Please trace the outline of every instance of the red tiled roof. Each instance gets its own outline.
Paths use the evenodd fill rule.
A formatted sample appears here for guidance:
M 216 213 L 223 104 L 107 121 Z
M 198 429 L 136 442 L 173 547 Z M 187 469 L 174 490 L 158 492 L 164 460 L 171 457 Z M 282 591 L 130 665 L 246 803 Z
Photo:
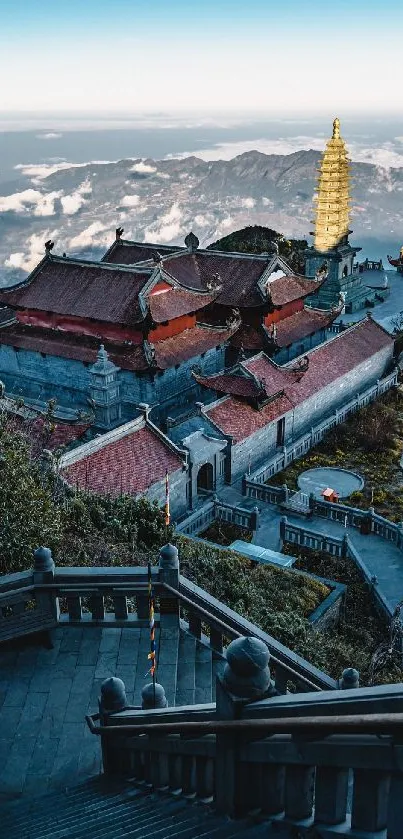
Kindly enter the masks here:
M 147 427 L 142 427 L 114 442 L 107 444 L 102 448 L 65 468 L 62 473 L 67 482 L 82 489 L 106 495 L 118 495 L 122 493 L 135 494 L 142 492 L 165 477 L 166 471 L 171 474 L 182 466 L 182 460 L 173 452 Z
M 326 327 L 332 323 L 338 315 L 338 311 L 331 313 L 313 309 L 305 308 L 276 323 L 276 346 L 281 347 L 288 346 L 297 341 Z
M 283 390 L 285 396 L 279 396 L 258 411 L 248 404 L 232 397 L 206 411 L 208 415 L 221 429 L 224 433 L 231 435 L 239 442 L 324 388 L 387 347 L 393 346 L 393 338 L 372 319 L 365 319 L 326 343 L 308 353 L 309 365 L 305 372 L 298 371 L 298 362 L 286 367 L 279 367 L 264 354 L 241 364 L 260 379 L 264 379 L 267 393 L 273 395 Z
M 291 401 L 285 394 L 274 399 L 259 410 L 254 409 L 247 403 L 231 397 L 206 411 L 207 416 L 221 429 L 224 434 L 231 435 L 236 442 L 240 442 L 253 434 L 261 428 L 282 416 L 293 408 Z
M 150 295 L 148 299 L 151 314 L 155 323 L 160 323 L 167 321 L 185 314 L 194 313 L 208 305 L 217 297 L 217 294 L 203 294 L 191 291 L 171 287 L 170 289 L 162 292 Z
M 307 354 L 309 361 L 308 369 L 301 375 L 296 376 L 297 363 L 293 362 L 291 366 L 279 367 L 263 355 L 242 364 L 259 378 L 265 379 L 267 388 L 273 393 L 283 388 L 294 404 L 299 404 L 323 388 L 340 378 L 387 346 L 393 346 L 393 338 L 371 318 L 366 318 Z
M 56 331 L 16 324 L 15 326 L 6 327 L 0 331 L 0 343 L 31 351 L 93 364 L 96 360 L 99 347 L 99 339 Z M 104 341 L 105 347 L 109 354 L 111 360 L 119 367 L 130 370 L 140 370 L 147 369 L 148 365 L 143 352 L 142 346 L 130 345 L 119 345 Z
M 82 438 L 91 426 L 89 423 L 64 423 L 57 420 L 51 421 L 51 430 L 48 430 L 48 424 L 43 417 L 39 417 L 29 425 L 29 435 L 33 440 L 35 444 L 34 448 L 43 449 L 47 449 L 54 451 L 65 448 L 71 443 Z
M 208 377 L 199 376 L 194 374 L 195 380 L 200 384 L 205 387 L 218 392 L 246 398 L 255 398 L 259 395 L 260 391 L 255 380 L 241 375 L 221 374 L 215 375 Z
M 185 249 L 178 246 L 171 246 L 155 244 L 139 243 L 130 242 L 126 240 L 121 240 L 113 243 L 111 247 L 102 258 L 102 262 L 125 265 L 131 265 L 151 259 L 158 253 L 165 256 Z
M 269 263 L 269 259 L 260 257 L 231 255 L 212 251 L 198 251 L 191 253 L 187 251 L 177 256 L 165 257 L 162 262 L 163 270 L 185 287 L 197 289 L 206 289 L 208 282 L 213 280 L 214 276 L 218 275 L 223 288 L 217 298 L 217 303 L 230 306 L 245 307 L 262 305 L 262 296 L 258 288 L 257 283 Z
M 106 322 L 130 325 L 143 320 L 138 298 L 139 292 L 149 278 L 150 271 L 139 271 L 127 269 L 111 269 L 104 263 L 95 264 L 57 258 L 50 258 L 44 261 L 32 278 L 17 288 L 7 291 L 0 291 L 0 301 L 8 305 L 98 320 Z
M 319 289 L 321 283 L 315 280 L 307 279 L 301 276 L 289 276 L 285 275 L 278 278 L 267 285 L 267 289 L 274 306 L 282 306 L 288 303 L 306 296 L 311 293 Z
M 232 329 L 220 329 L 196 326 L 170 338 L 154 343 L 157 365 L 162 369 L 166 369 L 189 359 L 194 358 L 214 347 L 221 345 L 230 338 L 233 333 Z

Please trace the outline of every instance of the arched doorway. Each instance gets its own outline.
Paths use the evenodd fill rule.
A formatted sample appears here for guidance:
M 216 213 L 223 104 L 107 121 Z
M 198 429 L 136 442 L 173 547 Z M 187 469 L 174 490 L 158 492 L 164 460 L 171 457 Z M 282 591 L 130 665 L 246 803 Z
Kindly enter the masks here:
M 214 474 L 213 465 L 210 463 L 204 463 L 200 468 L 197 477 L 197 492 L 200 493 L 211 492 L 214 488 Z

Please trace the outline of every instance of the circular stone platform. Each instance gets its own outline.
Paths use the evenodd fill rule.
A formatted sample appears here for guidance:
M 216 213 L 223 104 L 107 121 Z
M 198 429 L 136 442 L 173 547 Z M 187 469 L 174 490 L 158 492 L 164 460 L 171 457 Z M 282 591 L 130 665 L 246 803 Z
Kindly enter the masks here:
M 337 468 L 326 467 L 320 468 L 313 468 L 302 473 L 298 478 L 298 486 L 301 491 L 307 494 L 313 493 L 317 499 L 322 499 L 322 491 L 327 488 L 333 489 L 338 495 L 340 499 L 348 497 L 355 491 L 361 490 L 364 485 L 364 481 L 360 475 L 351 471 Z

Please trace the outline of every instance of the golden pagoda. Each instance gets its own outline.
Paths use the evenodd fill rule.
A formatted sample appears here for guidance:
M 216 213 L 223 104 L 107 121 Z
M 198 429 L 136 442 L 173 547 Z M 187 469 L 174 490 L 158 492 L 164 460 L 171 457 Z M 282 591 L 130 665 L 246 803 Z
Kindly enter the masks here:
M 319 170 L 318 186 L 315 198 L 316 207 L 315 212 L 315 220 L 314 247 L 317 252 L 327 252 L 338 246 L 349 233 L 350 185 L 350 165 L 345 144 L 340 135 L 340 120 L 336 117 L 333 122 L 333 136 L 327 143 L 321 162 Z

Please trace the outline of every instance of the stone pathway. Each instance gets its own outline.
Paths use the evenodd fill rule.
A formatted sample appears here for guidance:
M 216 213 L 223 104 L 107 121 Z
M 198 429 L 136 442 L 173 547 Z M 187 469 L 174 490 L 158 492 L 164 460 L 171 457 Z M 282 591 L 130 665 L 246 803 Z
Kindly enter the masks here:
M 397 547 L 376 535 L 361 535 L 357 529 L 352 527 L 345 528 L 341 523 L 315 517 L 306 521 L 298 516 L 287 514 L 288 520 L 292 523 L 320 533 L 337 536 L 341 538 L 347 533 L 350 540 L 359 553 L 362 559 L 372 576 L 376 576 L 378 580 L 378 586 L 393 609 L 403 598 L 403 554 Z M 280 520 L 283 513 L 273 506 L 269 504 L 258 502 L 259 514 L 259 526 L 253 541 L 257 545 L 277 551 L 280 550 Z M 241 495 L 240 483 L 233 486 L 224 488 L 219 494 L 220 499 L 236 506 L 251 506 L 251 499 L 246 499 Z
M 55 788 L 70 786 L 101 771 L 101 751 L 99 738 L 91 734 L 85 722 L 85 714 L 98 711 L 98 698 L 103 680 L 111 676 L 118 676 L 124 680 L 129 704 L 141 706 L 141 690 L 147 682 L 149 642 L 149 630 L 66 626 L 57 628 L 52 634 L 55 648 L 49 650 L 40 646 L 35 638 L 19 640 L 0 647 L 0 800 L 25 794 L 39 794 Z M 168 635 L 161 642 L 158 673 L 170 705 L 212 701 L 215 684 L 215 673 L 223 660 L 213 660 L 211 651 L 183 630 L 163 630 Z

